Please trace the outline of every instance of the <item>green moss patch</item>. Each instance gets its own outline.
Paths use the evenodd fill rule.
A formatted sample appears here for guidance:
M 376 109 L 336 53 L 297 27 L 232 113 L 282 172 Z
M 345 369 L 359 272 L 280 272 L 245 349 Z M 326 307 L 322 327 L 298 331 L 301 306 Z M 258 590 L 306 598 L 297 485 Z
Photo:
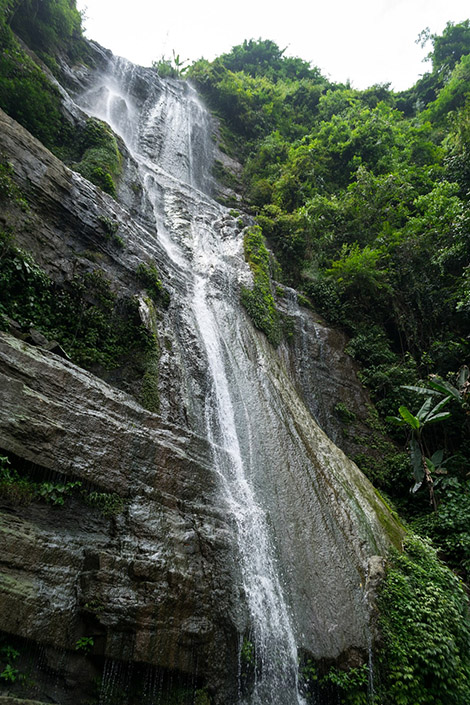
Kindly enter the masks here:
M 80 161 L 73 164 L 73 168 L 90 181 L 112 196 L 116 198 L 116 183 L 121 171 L 121 156 L 114 133 L 107 124 L 94 118 L 89 118 L 81 135 L 82 152 Z
M 145 352 L 153 348 L 153 340 L 142 324 L 138 312 L 138 302 L 130 297 L 118 297 L 113 291 L 103 272 L 97 268 L 60 286 L 51 280 L 30 255 L 14 247 L 8 233 L 0 233 L 0 251 L 2 258 L 2 268 L 0 272 L 0 288 L 2 295 L 0 302 L 0 326 L 7 329 L 7 315 L 26 330 L 32 327 L 38 330 L 48 339 L 58 341 L 70 358 L 79 365 L 88 368 L 98 365 L 108 370 L 120 367 L 132 354 Z
M 265 333 L 270 343 L 275 346 L 279 345 L 283 337 L 281 316 L 276 307 L 270 275 L 271 268 L 270 263 L 270 255 L 265 243 L 260 226 L 254 226 L 247 231 L 244 238 L 244 248 L 245 256 L 253 273 L 254 284 L 252 290 L 242 286 L 241 295 L 241 300 L 255 326 Z
M 60 91 L 43 70 L 22 48 L 6 21 L 8 6 L 3 15 L 0 11 L 0 108 L 22 125 L 58 157 L 104 191 L 115 197 L 117 180 L 121 171 L 121 156 L 115 136 L 109 126 L 94 118 L 88 119 L 84 125 L 74 124 L 65 116 Z M 80 15 L 73 4 L 65 0 L 45 0 L 32 8 L 27 1 L 14 14 L 14 28 L 33 49 L 52 51 L 58 51 L 67 47 L 71 52 L 85 50 L 86 46 L 80 35 Z M 56 66 L 55 57 L 47 53 L 43 57 L 49 65 Z

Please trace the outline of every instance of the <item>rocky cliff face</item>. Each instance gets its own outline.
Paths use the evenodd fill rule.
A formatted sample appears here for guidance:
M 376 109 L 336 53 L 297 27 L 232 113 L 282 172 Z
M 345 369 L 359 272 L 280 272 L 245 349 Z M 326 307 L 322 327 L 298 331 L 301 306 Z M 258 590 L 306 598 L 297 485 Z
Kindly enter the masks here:
M 53 354 L 1 334 L 2 443 L 18 464 L 19 457 L 34 479 L 79 479 L 82 490 L 59 508 L 37 503 L 14 509 L 6 503 L 2 517 L 2 543 L 1 622 L 5 632 L 61 650 L 72 650 L 82 636 L 93 637 L 95 653 L 102 657 L 154 665 L 161 668 L 206 678 L 212 670 L 221 682 L 225 671 L 234 669 L 237 657 L 236 624 L 243 625 L 243 612 L 235 578 L 233 535 L 229 519 L 217 505 L 217 492 L 206 441 L 180 428 L 165 424 L 135 403 L 130 397 Z M 123 510 L 110 518 L 86 503 L 91 492 L 116 493 L 123 501 Z M 74 691 L 64 701 L 77 702 Z
M 38 700 L 75 704 L 87 699 L 111 705 L 121 692 L 121 702 L 207 702 L 209 695 L 216 704 L 241 702 L 256 675 L 248 647 L 256 631 L 244 569 L 250 551 L 240 546 L 242 504 L 254 494 L 280 564 L 279 581 L 292 615 L 292 634 L 298 648 L 322 660 L 364 653 L 371 639 L 369 578 L 392 542 L 400 542 L 401 530 L 366 480 L 316 425 L 311 414 L 339 444 L 344 440 L 333 406 L 345 394 L 356 399 L 355 412 L 364 417 L 367 402 L 344 350 L 345 341 L 292 301 L 286 305 L 297 330 L 294 345 L 274 350 L 243 314 L 238 302 L 239 283 L 251 280 L 242 255 L 242 220 L 210 199 L 211 180 L 178 151 L 173 171 L 147 171 L 132 151 L 139 148 L 146 158 L 161 152 L 169 140 L 151 141 L 170 117 L 168 92 L 182 100 L 187 89 L 152 81 L 148 71 L 133 72 L 126 104 L 147 120 L 132 146 L 123 149 L 124 170 L 119 203 L 69 169 L 7 115 L 0 113 L 0 152 L 22 199 L 4 199 L 0 225 L 14 233 L 14 246 L 31 254 L 59 297 L 79 280 L 82 286 L 77 310 L 69 315 L 71 328 L 98 298 L 83 283 L 106 280 L 106 294 L 118 312 L 132 303 L 137 327 L 150 338 L 150 344 L 107 365 L 99 358 L 84 366 L 46 348 L 48 342 L 9 321 L 9 331 L 0 334 L 1 448 L 30 489 L 18 494 L 19 480 L 8 482 L 2 496 L 0 625 L 20 656 L 17 664 L 31 679 L 9 684 L 17 693 Z M 155 263 L 170 294 L 170 306 L 149 295 L 151 264 Z M 238 467 L 245 467 L 250 493 L 237 498 L 226 489 Z M 80 75 L 81 90 L 104 89 L 95 75 Z M 69 487 L 64 504 L 50 504 L 56 486 Z M 225 410 L 221 406 L 227 389 L 231 397 Z M 233 423 L 236 443 L 227 446 Z M 73 119 L 86 119 L 75 105 Z M 34 266 L 17 254 L 22 267 Z M 99 677 L 98 695 L 92 687 Z

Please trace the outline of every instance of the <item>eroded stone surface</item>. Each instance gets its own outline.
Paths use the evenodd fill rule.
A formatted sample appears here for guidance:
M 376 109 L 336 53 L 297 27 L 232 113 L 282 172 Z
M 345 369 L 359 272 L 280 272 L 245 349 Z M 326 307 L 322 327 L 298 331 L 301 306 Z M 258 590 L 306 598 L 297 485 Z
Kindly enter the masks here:
M 3 448 L 35 464 L 102 491 L 119 493 L 125 500 L 125 510 L 118 516 L 106 519 L 77 498 L 62 507 L 38 505 L 11 510 L 4 505 L 0 532 L 2 572 L 0 587 L 0 621 L 5 631 L 30 639 L 71 650 L 84 631 L 95 635 L 95 651 L 109 657 L 133 660 L 183 672 L 218 670 L 220 679 L 236 658 L 235 625 L 242 626 L 244 617 L 234 582 L 234 538 L 230 523 L 218 499 L 217 484 L 209 464 L 207 442 L 186 430 L 161 423 L 157 417 L 138 406 L 130 397 L 53 354 L 31 346 L 5 334 L 0 334 L 0 371 L 2 404 L 0 427 Z

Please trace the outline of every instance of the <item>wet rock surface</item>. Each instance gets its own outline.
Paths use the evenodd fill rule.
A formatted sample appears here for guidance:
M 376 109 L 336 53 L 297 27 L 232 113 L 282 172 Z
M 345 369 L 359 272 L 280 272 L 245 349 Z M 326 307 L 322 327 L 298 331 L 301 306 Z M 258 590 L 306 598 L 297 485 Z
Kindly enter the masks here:
M 184 430 L 163 424 L 125 395 L 55 355 L 1 333 L 0 338 L 0 372 L 2 395 L 0 434 L 4 449 L 42 469 L 82 482 L 82 487 L 121 495 L 125 508 L 114 517 L 106 517 L 76 497 L 61 507 L 38 504 L 14 508 L 2 501 L 0 621 L 5 632 L 72 651 L 79 637 L 93 636 L 95 655 L 150 664 L 179 672 L 207 674 L 216 666 L 220 679 L 236 658 L 235 624 L 244 622 L 234 582 L 233 533 L 222 506 L 217 501 L 217 487 L 209 464 L 207 442 Z
M 321 317 L 313 311 L 297 303 L 296 292 L 286 288 L 284 297 L 281 301 L 281 309 L 292 321 L 294 332 L 292 339 L 282 352 L 294 383 L 312 416 L 329 437 L 338 446 L 350 457 L 354 457 L 358 452 L 363 452 L 364 446 L 358 439 L 366 440 L 371 434 L 370 417 L 372 406 L 368 393 L 358 378 L 358 366 L 345 350 L 349 341 L 345 333 L 329 327 Z

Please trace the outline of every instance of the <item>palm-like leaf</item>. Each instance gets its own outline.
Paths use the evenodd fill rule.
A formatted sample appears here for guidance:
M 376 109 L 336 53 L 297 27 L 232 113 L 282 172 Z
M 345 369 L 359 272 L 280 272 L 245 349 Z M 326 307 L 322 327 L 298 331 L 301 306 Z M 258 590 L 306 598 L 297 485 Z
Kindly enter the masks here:
M 416 492 L 421 486 L 424 479 L 424 471 L 422 463 L 422 456 L 420 447 L 417 441 L 413 438 L 410 443 L 410 454 L 413 471 L 413 475 L 415 480 L 415 484 L 413 488 L 412 487 L 412 492 Z
M 419 430 L 420 426 L 420 419 L 416 416 L 411 413 L 406 406 L 399 406 L 399 412 L 401 416 L 406 423 L 411 426 L 411 428 L 415 430 Z
M 440 421 L 441 421 L 450 417 L 452 413 L 448 412 L 444 412 L 431 417 L 429 417 L 426 421 L 426 425 Z
M 441 409 L 450 401 L 452 397 L 448 396 L 442 400 L 432 409 L 428 411 L 425 417 L 421 419 L 420 412 L 418 412 L 418 417 L 422 420 L 423 425 L 447 418 L 451 415 L 450 412 L 441 413 Z M 432 398 L 429 397 L 428 401 L 431 402 Z
M 400 388 L 409 390 L 419 394 L 434 395 L 436 395 L 441 393 L 437 391 L 429 388 L 424 387 L 420 387 L 408 385 L 401 385 Z
M 441 449 L 437 451 L 431 456 L 430 462 L 434 465 L 433 466 L 436 468 L 440 467 L 443 461 L 444 451 L 445 450 Z
M 424 424 L 428 416 L 431 412 L 431 408 L 433 401 L 432 397 L 430 395 L 424 402 L 419 410 L 416 415 L 419 421 Z
M 438 377 L 433 377 L 429 382 L 430 387 L 444 395 L 449 395 L 456 400 L 460 401 L 460 394 L 458 390 L 452 385 L 446 381 Z
M 467 365 L 463 365 L 460 369 L 458 375 L 458 384 L 459 390 L 463 390 L 463 389 L 467 383 L 470 378 L 470 370 L 468 366 Z

